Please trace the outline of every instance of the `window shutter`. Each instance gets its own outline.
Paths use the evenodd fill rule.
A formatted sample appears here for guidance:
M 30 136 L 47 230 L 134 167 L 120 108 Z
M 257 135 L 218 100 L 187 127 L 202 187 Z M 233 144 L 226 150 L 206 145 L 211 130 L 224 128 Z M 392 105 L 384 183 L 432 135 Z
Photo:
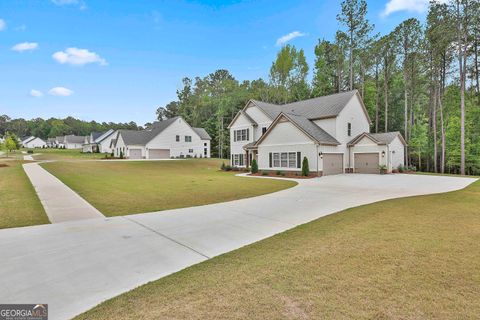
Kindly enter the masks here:
M 297 152 L 297 168 L 301 168 L 301 152 Z
M 238 141 L 236 140 L 237 136 L 236 138 L 236 132 L 238 131 L 234 130 L 233 132 L 234 138 L 234 142 Z
M 247 129 L 247 141 L 249 141 L 249 129 Z
M 269 153 L 269 167 L 272 168 L 272 153 Z

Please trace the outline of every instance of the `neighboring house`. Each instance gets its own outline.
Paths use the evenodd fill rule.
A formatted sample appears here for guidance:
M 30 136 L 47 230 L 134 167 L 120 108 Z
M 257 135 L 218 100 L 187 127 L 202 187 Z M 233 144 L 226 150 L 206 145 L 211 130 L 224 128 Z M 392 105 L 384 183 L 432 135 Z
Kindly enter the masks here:
M 47 147 L 50 148 L 55 148 L 57 146 L 56 139 L 57 138 L 48 138 L 46 142 Z
M 42 148 L 46 147 L 46 142 L 40 138 L 32 136 L 28 136 L 30 137 L 25 137 L 21 139 L 21 145 L 25 148 Z
M 62 145 L 62 143 L 66 150 L 67 149 L 82 149 L 82 147 L 85 143 L 87 139 L 87 137 L 85 136 L 67 135 L 63 137 L 63 142 L 59 144 Z
M 210 157 L 210 137 L 204 129 L 200 128 L 193 128 L 181 117 L 178 116 L 173 118 L 162 121 L 156 122 L 148 129 L 139 131 L 129 130 L 119 130 L 115 138 L 112 142 L 115 156 L 119 157 L 122 153 L 124 157 L 131 159 L 162 159 L 173 158 L 196 157 L 206 158 Z
M 55 147 L 58 148 L 64 148 L 65 146 L 65 136 L 57 136 L 55 139 Z
M 271 104 L 251 99 L 242 110 L 240 110 L 229 125 L 230 134 L 231 166 L 248 167 L 253 159 L 257 159 L 259 170 L 300 171 L 304 156 L 308 159 L 310 171 L 322 175 L 340 174 L 345 172 L 368 173 L 379 173 L 379 167 L 385 165 L 389 171 L 404 164 L 405 141 L 399 132 L 392 132 L 381 134 L 370 134 L 371 121 L 361 98 L 357 90 L 340 93 L 282 105 Z
M 82 148 L 83 152 L 91 152 L 108 153 L 112 152 L 111 144 L 111 140 L 115 137 L 116 131 L 112 129 L 104 132 L 92 132 L 88 137 L 87 135 L 87 140 L 85 144 L 84 144 Z

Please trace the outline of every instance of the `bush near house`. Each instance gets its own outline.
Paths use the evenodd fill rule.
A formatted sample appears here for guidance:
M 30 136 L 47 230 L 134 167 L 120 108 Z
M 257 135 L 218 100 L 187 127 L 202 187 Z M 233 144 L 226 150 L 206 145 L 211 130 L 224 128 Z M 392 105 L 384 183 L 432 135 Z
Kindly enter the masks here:
M 309 169 L 309 165 L 307 157 L 304 157 L 303 161 L 302 162 L 302 176 L 309 176 L 310 172 Z
M 254 173 L 258 173 L 258 165 L 256 159 L 254 159 L 252 160 L 251 169 L 251 173 L 256 174 Z

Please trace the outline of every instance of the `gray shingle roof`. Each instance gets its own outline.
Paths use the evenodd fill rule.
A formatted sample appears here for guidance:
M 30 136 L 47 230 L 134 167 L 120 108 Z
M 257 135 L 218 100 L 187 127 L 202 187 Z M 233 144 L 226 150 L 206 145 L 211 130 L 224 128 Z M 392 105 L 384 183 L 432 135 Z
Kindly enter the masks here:
M 99 138 L 101 136 L 106 133 L 106 131 L 104 132 L 92 132 L 91 134 L 93 141 L 91 142 L 93 142 Z
M 202 140 L 211 140 L 211 138 L 207 131 L 203 128 L 193 128 L 194 131 L 199 135 Z
M 289 113 L 300 115 L 310 120 L 323 118 L 334 117 L 338 115 L 357 92 L 357 90 L 353 90 L 306 100 L 279 105 L 252 100 L 254 104 L 267 114 L 272 119 L 276 118 L 280 113 L 280 112 Z
M 317 125 L 312 121 L 303 116 L 289 113 L 283 113 L 287 118 L 301 128 L 308 134 L 318 142 L 324 144 L 340 145 L 340 143 L 333 137 L 324 130 Z
M 353 145 L 360 141 L 362 137 L 366 136 L 378 144 L 389 144 L 397 137 L 399 137 L 402 142 L 402 143 L 406 144 L 400 132 L 398 131 L 393 131 L 395 132 L 379 133 L 369 133 L 365 132 L 358 135 L 349 142 L 348 145 Z
M 134 130 L 119 130 L 119 135 L 121 135 L 123 140 L 126 145 L 145 145 L 165 129 L 171 124 L 179 118 L 178 116 L 173 118 L 153 123 L 149 129 L 145 130 L 138 131 Z
M 64 142 L 67 143 L 84 143 L 86 137 L 84 136 L 68 135 L 64 137 Z
M 401 132 L 396 131 L 395 132 L 379 133 L 370 133 L 369 135 L 373 137 L 375 139 L 382 143 L 388 144 L 392 142 L 400 133 Z

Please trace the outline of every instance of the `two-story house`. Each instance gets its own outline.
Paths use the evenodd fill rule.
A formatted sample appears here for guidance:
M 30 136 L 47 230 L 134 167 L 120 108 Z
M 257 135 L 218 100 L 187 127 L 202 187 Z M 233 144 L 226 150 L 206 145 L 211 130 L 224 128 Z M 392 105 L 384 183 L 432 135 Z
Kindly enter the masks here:
M 371 119 L 357 90 L 356 90 L 280 105 L 251 100 L 237 114 L 229 125 L 230 133 L 231 166 L 248 167 L 253 159 L 256 158 L 260 170 L 300 171 L 303 158 L 308 158 L 310 171 L 322 175 L 327 175 L 352 172 L 361 173 L 378 173 L 380 166 L 385 166 L 390 171 L 404 164 L 405 141 L 399 132 L 393 132 L 374 134 L 370 132 Z
M 172 118 L 157 122 L 145 130 L 136 131 L 134 130 L 118 130 L 116 137 L 112 141 L 112 148 L 116 157 L 123 156 L 130 159 L 157 159 L 180 158 L 196 157 L 197 158 L 210 158 L 210 142 L 211 138 L 205 129 L 191 127 L 181 116 Z

